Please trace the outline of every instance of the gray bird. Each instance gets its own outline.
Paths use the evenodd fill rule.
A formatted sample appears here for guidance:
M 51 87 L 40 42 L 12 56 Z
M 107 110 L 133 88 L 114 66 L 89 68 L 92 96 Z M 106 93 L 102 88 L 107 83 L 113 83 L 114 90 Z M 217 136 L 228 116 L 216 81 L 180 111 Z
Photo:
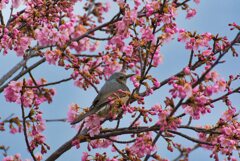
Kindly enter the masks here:
M 112 74 L 109 79 L 108 79 L 100 90 L 98 94 L 94 100 L 91 106 L 89 111 L 86 113 L 81 115 L 74 121 L 70 124 L 75 124 L 81 121 L 87 117 L 93 114 L 96 114 L 100 116 L 100 117 L 104 117 L 106 119 L 110 119 L 109 113 L 112 109 L 112 107 L 108 104 L 110 104 L 109 97 L 116 97 L 116 96 L 120 98 L 122 103 L 125 104 L 129 98 L 128 95 L 124 94 L 122 93 L 124 92 L 119 92 L 119 90 L 123 91 L 130 92 L 130 91 L 126 84 L 126 80 L 130 77 L 134 75 L 135 74 L 131 74 L 127 75 L 121 72 L 117 72 L 113 74 Z M 119 115 L 119 110 L 118 113 Z

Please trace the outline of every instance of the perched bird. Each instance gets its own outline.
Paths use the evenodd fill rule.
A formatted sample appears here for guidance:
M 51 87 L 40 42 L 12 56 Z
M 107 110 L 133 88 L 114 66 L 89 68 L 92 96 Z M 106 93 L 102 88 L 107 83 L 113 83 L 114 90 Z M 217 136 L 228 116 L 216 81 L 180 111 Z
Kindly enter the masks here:
M 123 104 L 125 104 L 130 96 L 125 93 L 127 92 L 129 93 L 130 91 L 126 84 L 127 79 L 135 74 L 131 74 L 127 75 L 121 72 L 117 72 L 113 74 L 112 74 L 109 79 L 108 79 L 100 90 L 98 94 L 94 100 L 91 106 L 89 111 L 86 113 L 81 115 L 74 121 L 70 124 L 75 124 L 81 121 L 87 117 L 93 114 L 97 114 L 97 115 L 106 119 L 111 119 L 110 113 L 112 112 L 116 112 L 118 115 L 120 111 L 115 111 L 119 109 L 116 109 L 114 109 L 115 103 L 111 104 L 110 103 L 110 97 L 116 97 L 120 99 Z M 119 108 L 119 104 L 118 103 L 118 108 Z

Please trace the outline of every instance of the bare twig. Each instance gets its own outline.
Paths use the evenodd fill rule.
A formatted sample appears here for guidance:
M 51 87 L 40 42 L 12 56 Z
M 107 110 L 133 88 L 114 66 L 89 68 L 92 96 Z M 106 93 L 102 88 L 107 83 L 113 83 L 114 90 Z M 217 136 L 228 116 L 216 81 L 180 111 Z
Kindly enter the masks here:
M 53 82 L 40 85 L 32 86 L 26 86 L 26 88 L 36 88 L 49 86 L 58 84 L 69 81 L 70 80 L 72 80 L 72 77 L 71 77 L 57 81 Z

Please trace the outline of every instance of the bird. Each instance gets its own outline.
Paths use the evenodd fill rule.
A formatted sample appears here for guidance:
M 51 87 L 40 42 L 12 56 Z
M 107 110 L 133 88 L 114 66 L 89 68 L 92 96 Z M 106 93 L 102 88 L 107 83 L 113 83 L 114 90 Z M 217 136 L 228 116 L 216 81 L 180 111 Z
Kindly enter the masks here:
M 128 74 L 128 75 L 122 72 L 115 72 L 115 73 L 111 75 L 109 79 L 108 79 L 100 90 L 98 94 L 95 98 L 90 107 L 90 110 L 84 114 L 82 114 L 75 119 L 71 124 L 73 125 L 78 123 L 85 119 L 87 117 L 91 115 L 96 114 L 101 117 L 105 119 L 111 119 L 110 113 L 113 112 L 117 113 L 117 114 L 121 113 L 121 109 L 120 111 L 119 106 L 116 102 L 112 104 L 110 102 L 112 101 L 108 98 L 116 97 L 120 99 L 121 100 L 121 104 L 126 104 L 129 98 L 129 95 L 125 93 L 130 93 L 130 91 L 126 84 L 128 78 L 129 78 L 135 74 Z M 114 108 L 112 107 L 114 106 L 118 106 L 118 107 Z

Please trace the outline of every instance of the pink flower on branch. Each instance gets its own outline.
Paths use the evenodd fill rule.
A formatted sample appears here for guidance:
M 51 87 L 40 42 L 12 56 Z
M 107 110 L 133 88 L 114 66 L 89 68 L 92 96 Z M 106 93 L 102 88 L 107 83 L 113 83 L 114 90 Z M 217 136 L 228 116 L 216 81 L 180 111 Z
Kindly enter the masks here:
M 95 114 L 94 115 L 88 116 L 85 120 L 84 128 L 88 129 L 88 134 L 92 137 L 99 134 L 100 133 L 101 125 L 101 123 L 100 125 L 102 119 L 98 116 Z
M 79 115 L 79 111 L 80 107 L 76 104 L 71 104 L 69 107 L 69 109 L 67 115 L 67 121 L 71 123 L 72 122 L 77 119 L 77 118 Z
M 137 156 L 137 157 L 141 158 L 148 154 L 150 154 L 155 150 L 155 146 L 152 146 L 152 135 L 149 131 L 148 133 L 146 133 L 136 138 L 136 140 L 133 145 L 129 148 L 129 150 L 132 154 Z
M 23 0 L 12 0 L 12 4 L 13 8 L 17 8 L 21 5 L 21 1 Z
M 55 93 L 54 89 L 48 89 L 42 88 L 42 93 L 39 93 L 37 87 L 35 88 L 28 88 L 23 86 L 23 82 L 21 81 L 15 82 L 17 81 L 13 81 L 9 83 L 8 88 L 7 86 L 4 90 L 4 95 L 7 102 L 14 102 L 20 104 L 22 103 L 24 106 L 25 107 L 37 106 L 42 103 L 47 101 L 49 104 L 52 100 L 52 98 L 55 94 Z M 25 86 L 35 86 L 31 80 L 27 80 Z M 42 82 L 39 81 L 39 85 L 41 85 L 44 83 L 46 83 L 46 81 Z M 24 91 L 22 95 L 21 92 L 23 89 L 24 87 Z
M 14 156 L 10 156 L 4 157 L 2 161 L 22 161 L 21 156 L 19 153 L 15 154 Z
M 146 41 L 154 41 L 154 36 L 152 32 L 152 28 L 151 30 L 150 27 L 144 27 L 146 28 L 141 28 L 140 31 L 142 34 L 142 39 Z
M 195 9 L 188 9 L 187 12 L 186 19 L 190 19 L 195 16 L 197 12 L 196 11 Z

